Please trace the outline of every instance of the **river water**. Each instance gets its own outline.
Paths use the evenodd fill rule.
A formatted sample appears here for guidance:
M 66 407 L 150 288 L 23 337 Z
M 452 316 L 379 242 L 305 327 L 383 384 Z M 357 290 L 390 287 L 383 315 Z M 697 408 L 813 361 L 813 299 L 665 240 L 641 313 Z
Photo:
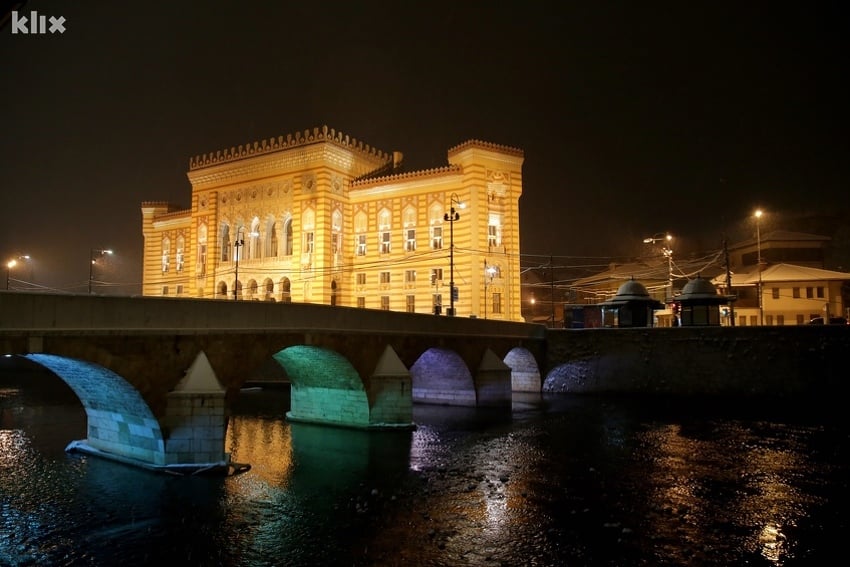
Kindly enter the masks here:
M 364 432 L 286 422 L 289 394 L 286 389 L 242 392 L 228 424 L 227 447 L 234 461 L 252 464 L 248 472 L 224 478 L 170 476 L 63 451 L 70 440 L 85 438 L 85 413 L 71 391 L 57 378 L 0 372 L 0 565 L 132 565 L 171 564 L 208 566 L 409 565 L 423 566 L 558 565 L 826 565 L 847 554 L 850 428 L 833 410 L 798 411 L 764 402 L 617 399 L 552 395 L 516 395 L 511 410 L 418 406 L 414 410 L 414 432 Z

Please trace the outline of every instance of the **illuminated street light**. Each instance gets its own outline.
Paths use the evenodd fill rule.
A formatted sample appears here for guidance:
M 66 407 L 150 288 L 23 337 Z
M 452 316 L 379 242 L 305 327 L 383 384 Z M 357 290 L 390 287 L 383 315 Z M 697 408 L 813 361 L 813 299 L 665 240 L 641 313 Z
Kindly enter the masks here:
M 6 265 L 7 269 L 6 286 L 6 290 L 10 290 L 10 279 L 11 269 L 17 266 L 20 260 L 29 260 L 31 256 L 27 255 L 21 255 L 8 261 Z
M 234 300 L 238 300 L 238 293 L 239 283 L 238 276 L 239 262 L 240 250 L 244 245 L 244 239 L 240 238 L 240 234 L 246 229 L 243 225 L 237 229 L 236 238 L 234 245 L 235 271 L 235 276 L 233 292 Z
M 235 276 L 233 292 L 234 300 L 238 300 L 239 285 L 238 274 L 239 269 L 240 249 L 245 246 L 244 238 L 240 238 L 240 235 L 246 230 L 244 226 L 242 226 L 237 229 L 236 235 L 236 239 L 234 243 L 235 274 Z M 251 237 L 255 237 L 260 236 L 258 232 L 253 231 L 247 234 Z
M 762 266 L 760 239 L 760 220 L 763 215 L 763 211 L 761 209 L 757 209 L 754 214 L 756 219 L 757 237 L 757 259 L 758 281 L 757 295 L 759 312 L 759 324 L 764 325 L 763 298 Z
M 93 273 L 94 266 L 97 262 L 97 258 L 101 257 L 105 255 L 110 255 L 114 252 L 110 249 L 91 249 L 90 254 L 90 269 L 88 283 L 88 292 L 91 296 L 92 292 L 92 284 L 93 280 L 94 272 Z
M 664 256 L 666 256 L 668 260 L 668 287 L 669 291 L 668 300 L 672 300 L 673 296 L 673 290 L 672 257 L 673 251 L 671 245 L 673 237 L 668 233 L 662 236 L 660 232 L 652 237 L 644 238 L 643 243 L 651 243 L 666 242 L 662 249 Z
M 448 312 L 448 316 L 454 316 L 455 312 L 454 303 L 458 295 L 453 276 L 454 272 L 453 253 L 454 246 L 453 235 L 453 226 L 454 222 L 460 219 L 460 215 L 455 209 L 453 205 L 457 202 L 458 208 L 465 209 L 465 205 L 454 192 L 450 197 L 450 212 L 444 214 L 444 220 L 450 222 L 450 306 Z

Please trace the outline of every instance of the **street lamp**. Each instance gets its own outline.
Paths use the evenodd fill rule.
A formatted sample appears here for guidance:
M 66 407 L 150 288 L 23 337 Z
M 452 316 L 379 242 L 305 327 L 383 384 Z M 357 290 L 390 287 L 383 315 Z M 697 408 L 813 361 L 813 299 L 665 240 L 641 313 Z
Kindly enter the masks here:
M 240 248 L 244 246 L 244 239 L 240 238 L 240 233 L 246 229 L 243 225 L 237 229 L 236 238 L 234 245 L 235 269 L 235 278 L 233 292 L 234 300 L 238 300 L 238 290 L 239 282 L 238 278 L 239 260 Z
M 754 214 L 756 219 L 757 237 L 757 257 L 758 285 L 757 294 L 759 313 L 759 324 L 764 325 L 763 298 L 762 265 L 760 238 L 760 220 L 763 214 L 762 209 L 757 209 Z
M 666 241 L 666 243 L 662 249 L 664 256 L 666 256 L 668 260 L 668 284 L 669 294 L 668 299 L 672 301 L 673 295 L 673 285 L 672 262 L 672 257 L 673 251 L 671 245 L 673 237 L 669 233 L 662 236 L 658 233 L 652 237 L 646 238 L 642 241 L 645 243 L 654 243 Z
M 6 290 L 10 290 L 10 277 L 11 269 L 17 266 L 19 261 L 24 260 L 30 260 L 30 255 L 21 255 L 9 260 L 6 264 L 7 269 L 6 284 Z
M 455 311 L 454 304 L 457 293 L 454 282 L 453 275 L 454 271 L 453 254 L 454 243 L 453 238 L 453 226 L 454 222 L 460 219 L 460 215 L 455 209 L 453 205 L 457 202 L 458 208 L 465 209 L 465 205 L 454 192 L 450 197 L 450 212 L 444 214 L 444 221 L 450 222 L 450 306 L 448 312 L 448 316 L 455 316 Z
M 105 255 L 110 255 L 114 252 L 110 249 L 91 249 L 90 254 L 90 269 L 88 283 L 88 292 L 91 296 L 92 292 L 93 270 L 94 266 L 97 262 L 97 259 L 95 255 L 97 253 L 99 258 Z
M 486 259 L 484 261 L 485 272 L 484 285 L 484 319 L 487 320 L 487 308 L 488 298 L 487 291 L 488 281 L 492 281 L 497 271 L 495 267 L 491 266 L 488 266 Z

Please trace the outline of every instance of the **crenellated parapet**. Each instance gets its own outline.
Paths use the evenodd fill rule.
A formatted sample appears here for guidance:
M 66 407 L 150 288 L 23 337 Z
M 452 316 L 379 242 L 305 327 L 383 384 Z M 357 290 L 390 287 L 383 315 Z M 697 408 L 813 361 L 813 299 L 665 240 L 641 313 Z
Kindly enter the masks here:
M 409 180 L 462 172 L 462 167 L 454 164 L 446 166 L 389 175 L 381 177 L 357 179 L 351 182 L 351 187 L 354 188 Z
M 348 135 L 326 126 L 322 126 L 283 136 L 256 141 L 252 143 L 224 149 L 213 153 L 203 154 L 190 158 L 189 167 L 190 171 L 260 155 L 307 145 L 321 141 L 329 142 L 367 156 L 376 157 L 383 161 L 392 161 L 392 155 L 362 142 Z
M 524 154 L 523 150 L 514 147 L 473 139 L 464 142 L 453 147 L 448 150 L 448 156 L 450 157 L 455 154 L 470 148 L 478 148 L 509 154 L 518 157 L 523 158 Z

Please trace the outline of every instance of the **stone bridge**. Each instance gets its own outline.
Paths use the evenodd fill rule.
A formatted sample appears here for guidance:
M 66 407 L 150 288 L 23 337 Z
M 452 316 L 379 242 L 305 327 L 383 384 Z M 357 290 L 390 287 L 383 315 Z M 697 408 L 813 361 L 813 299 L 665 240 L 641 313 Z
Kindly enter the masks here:
M 545 355 L 545 328 L 539 325 L 489 320 L 455 318 L 320 305 L 192 299 L 43 294 L 0 292 L 0 354 L 17 356 L 18 364 L 41 365 L 63 379 L 79 397 L 88 417 L 87 438 L 68 447 L 149 468 L 192 471 L 230 467 L 224 448 L 228 405 L 249 380 L 282 379 L 291 383 L 290 420 L 363 428 L 412 427 L 412 403 L 510 407 L 512 391 L 541 392 L 541 369 Z

